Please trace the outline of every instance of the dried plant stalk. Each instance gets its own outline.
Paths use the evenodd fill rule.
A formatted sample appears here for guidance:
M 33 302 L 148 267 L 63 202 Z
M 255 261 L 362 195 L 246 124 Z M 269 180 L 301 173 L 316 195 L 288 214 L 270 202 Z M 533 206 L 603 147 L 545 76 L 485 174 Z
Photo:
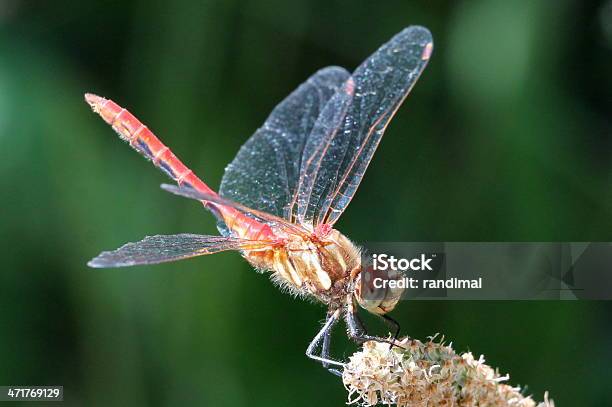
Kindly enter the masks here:
M 451 345 L 445 345 L 442 340 L 436 341 L 434 336 L 426 343 L 416 340 L 404 339 L 391 349 L 389 344 L 373 341 L 366 342 L 361 350 L 352 355 L 343 372 L 343 381 L 348 393 L 348 404 L 371 406 L 378 404 L 395 405 L 399 407 L 444 406 L 484 406 L 555 407 L 553 402 L 545 392 L 543 402 L 537 403 L 528 396 L 521 395 L 521 389 L 502 383 L 509 379 L 508 375 L 500 376 L 498 372 L 484 363 L 484 358 L 475 359 L 471 353 L 456 354 Z

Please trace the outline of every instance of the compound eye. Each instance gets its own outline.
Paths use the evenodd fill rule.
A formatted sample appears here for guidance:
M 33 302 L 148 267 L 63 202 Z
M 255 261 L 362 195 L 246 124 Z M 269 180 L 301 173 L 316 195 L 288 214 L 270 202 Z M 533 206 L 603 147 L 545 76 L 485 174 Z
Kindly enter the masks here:
M 380 305 L 386 295 L 386 289 L 379 288 L 375 288 L 374 283 L 374 274 L 369 270 L 364 270 L 359 275 L 356 280 L 355 290 L 354 295 L 359 305 L 366 310 L 372 313 L 379 314 L 381 313 Z

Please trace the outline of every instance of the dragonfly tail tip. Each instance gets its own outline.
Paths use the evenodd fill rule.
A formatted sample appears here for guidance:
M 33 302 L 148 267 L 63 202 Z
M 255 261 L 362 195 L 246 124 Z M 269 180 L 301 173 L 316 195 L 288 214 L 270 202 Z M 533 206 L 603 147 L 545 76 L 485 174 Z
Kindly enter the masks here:
M 105 99 L 99 96 L 91 93 L 85 93 L 84 97 L 86 102 L 91 106 L 94 111 L 97 111 L 98 108 L 104 100 Z

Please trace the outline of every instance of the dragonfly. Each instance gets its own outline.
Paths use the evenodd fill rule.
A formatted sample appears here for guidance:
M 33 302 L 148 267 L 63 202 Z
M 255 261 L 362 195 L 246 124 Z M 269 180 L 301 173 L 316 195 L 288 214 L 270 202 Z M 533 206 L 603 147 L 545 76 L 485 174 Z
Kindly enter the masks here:
M 89 93 L 85 95 L 85 100 L 127 143 L 175 181 L 176 185 L 162 184 L 163 189 L 174 194 L 199 201 L 217 218 L 218 236 L 187 234 L 149 236 L 138 242 L 128 243 L 113 251 L 104 251 L 88 263 L 89 267 L 104 268 L 156 264 L 226 251 L 238 251 L 257 271 L 269 273 L 274 284 L 298 297 L 314 299 L 327 307 L 325 321 L 306 349 L 306 355 L 336 373 L 331 367 L 344 365 L 330 356 L 331 329 L 341 320 L 345 321 L 349 337 L 358 343 L 368 340 L 385 340 L 368 334 L 358 315 L 360 307 L 395 324 L 386 314 L 394 309 L 403 290 L 390 290 L 374 299 L 364 295 L 361 282 L 363 271 L 360 248 L 334 227 L 354 196 L 388 124 L 416 82 L 429 61 L 433 48 L 432 34 L 422 26 L 409 26 L 396 35 L 365 60 L 352 74 L 343 68 L 334 66 L 319 70 L 276 106 L 263 125 L 246 142 L 226 169 L 218 193 L 209 187 L 140 121 L 127 110 L 111 100 Z

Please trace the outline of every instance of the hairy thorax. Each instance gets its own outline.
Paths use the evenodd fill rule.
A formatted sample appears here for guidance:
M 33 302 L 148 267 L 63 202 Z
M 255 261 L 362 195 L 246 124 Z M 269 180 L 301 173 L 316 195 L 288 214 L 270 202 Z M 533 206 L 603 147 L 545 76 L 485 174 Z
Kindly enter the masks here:
M 305 237 L 293 236 L 280 245 L 271 249 L 259 251 L 251 251 L 244 253 L 245 258 L 257 268 L 273 271 L 272 279 L 282 287 L 295 294 L 303 296 L 311 296 L 327 304 L 343 301 L 353 289 L 352 284 L 360 269 L 360 251 L 350 240 L 336 230 L 332 229 L 324 238 L 318 238 L 314 235 Z

